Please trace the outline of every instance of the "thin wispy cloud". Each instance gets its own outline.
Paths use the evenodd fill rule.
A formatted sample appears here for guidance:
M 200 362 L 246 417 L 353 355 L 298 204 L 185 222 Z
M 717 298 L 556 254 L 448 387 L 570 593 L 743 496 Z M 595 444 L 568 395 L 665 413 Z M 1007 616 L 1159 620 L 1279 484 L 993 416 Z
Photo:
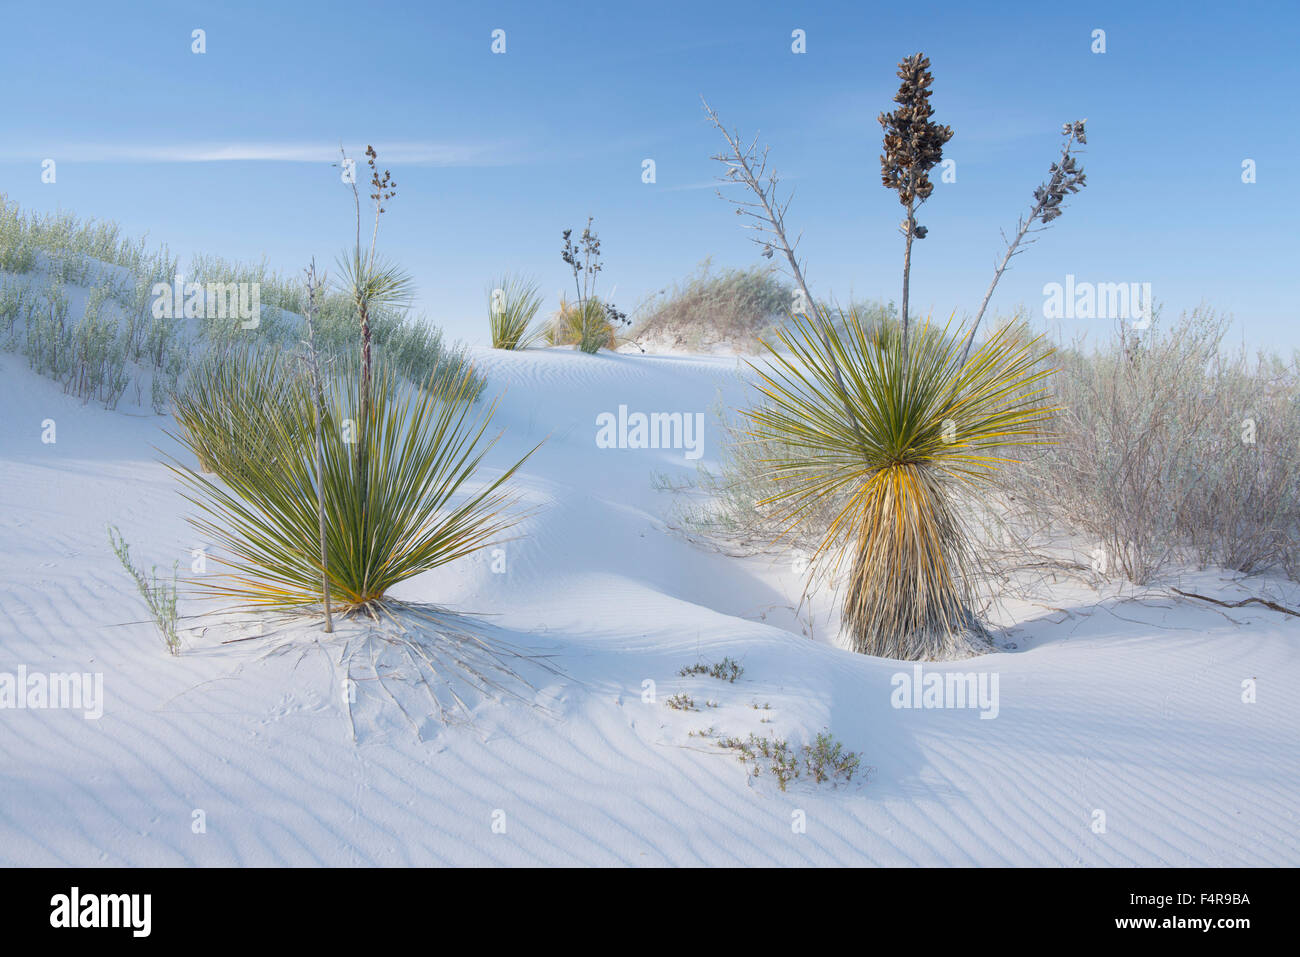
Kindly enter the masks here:
M 229 142 L 223 143 L 163 144 L 122 144 L 82 143 L 44 146 L 35 149 L 0 149 L 0 158 L 17 161 L 50 158 L 70 162 L 93 163 L 178 163 L 263 162 L 334 163 L 339 159 L 339 143 L 282 143 Z M 503 144 L 407 143 L 381 143 L 384 162 L 412 166 L 479 167 L 514 165 L 520 162 L 521 152 L 517 147 Z M 349 156 L 361 160 L 365 146 L 344 144 Z

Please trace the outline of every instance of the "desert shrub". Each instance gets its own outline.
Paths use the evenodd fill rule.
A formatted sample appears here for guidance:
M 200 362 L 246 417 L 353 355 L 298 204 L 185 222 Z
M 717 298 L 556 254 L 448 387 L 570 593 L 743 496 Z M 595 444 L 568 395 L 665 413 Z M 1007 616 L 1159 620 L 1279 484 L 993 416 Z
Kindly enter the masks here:
M 35 305 L 35 297 L 29 283 L 15 282 L 0 286 L 0 330 L 4 337 L 4 347 L 7 351 L 15 348 L 18 343 L 21 332 L 27 328 Z
M 513 350 L 526 348 L 543 336 L 542 331 L 530 329 L 541 304 L 541 299 L 536 282 L 512 276 L 503 276 L 492 284 L 488 292 L 489 322 L 492 346 L 500 349 Z
M 0 271 L 11 273 L 25 273 L 31 271 L 36 265 L 35 245 L 32 240 L 25 220 L 16 204 L 10 204 L 0 193 Z
M 158 578 L 156 565 L 148 575 L 133 563 L 129 551 L 129 547 L 121 533 L 115 526 L 107 527 L 110 544 L 124 569 L 133 579 L 170 654 L 179 656 L 181 644 L 178 632 L 176 573 L 179 563 L 174 563 L 172 580 L 168 582 Z
M 128 384 L 125 348 L 120 338 L 118 322 L 104 315 L 103 307 L 111 292 L 107 286 L 93 288 L 88 297 L 83 317 L 72 329 L 68 344 L 70 352 L 67 374 L 63 384 L 65 391 L 83 399 L 96 398 L 103 402 L 106 408 L 114 408 Z
M 841 779 L 848 783 L 860 769 L 860 757 L 857 753 L 845 750 L 841 742 L 837 741 L 831 733 L 825 731 L 818 734 L 812 743 L 805 744 L 796 750 L 784 739 L 751 734 L 745 739 L 730 736 L 717 740 L 719 747 L 736 751 L 740 761 L 747 766 L 752 777 L 759 778 L 765 773 L 776 780 L 780 790 L 784 792 L 790 783 L 802 777 L 811 778 L 815 783 L 836 782 Z
M 586 300 L 581 306 L 562 298 L 559 307 L 546 331 L 546 341 L 552 345 L 575 345 L 583 352 L 593 354 L 602 348 L 613 349 L 617 347 L 617 336 L 614 324 L 610 321 L 605 304 L 595 297 Z
M 792 287 L 780 281 L 771 268 L 728 269 L 712 274 L 707 260 L 695 274 L 669 292 L 660 293 L 639 309 L 644 317 L 633 327 L 632 339 L 664 342 L 673 347 L 696 349 L 725 345 L 742 352 L 758 352 L 760 338 L 768 334 L 791 309 L 794 298 Z
M 30 316 L 24 339 L 23 351 L 31 366 L 38 374 L 62 381 L 69 372 L 71 359 L 71 341 L 69 303 L 61 281 L 56 277 L 44 290 Z
M 1025 467 L 1008 472 L 1016 494 L 1029 505 L 1092 539 L 1101 548 L 1097 570 L 1124 576 L 1137 584 L 1151 581 L 1172 561 L 1191 560 L 1249 572 L 1281 567 L 1295 576 L 1300 528 L 1300 368 L 1271 355 L 1251 360 L 1244 354 L 1223 351 L 1226 320 L 1198 309 L 1166 329 L 1157 316 L 1149 329 L 1140 332 L 1126 326 L 1103 348 L 1087 351 L 1080 347 L 1060 350 L 1060 370 L 1052 383 L 1062 412 L 1055 443 L 1040 450 Z
M 680 676 L 706 675 L 718 679 L 734 683 L 744 671 L 744 667 L 727 655 L 719 662 L 710 665 L 704 662 L 698 662 L 692 666 L 685 666 L 679 672 Z
M 225 597 L 253 608 L 297 609 L 318 604 L 323 597 L 317 486 L 320 482 L 326 521 L 326 562 L 331 600 L 345 613 L 377 613 L 388 590 L 401 581 L 492 544 L 494 537 L 513 523 L 505 486 L 523 460 L 478 485 L 478 467 L 496 440 L 482 441 L 496 404 L 476 413 L 468 395 L 474 386 L 468 373 L 412 387 L 379 362 L 365 405 L 357 367 L 332 369 L 325 379 L 321 429 L 323 469 L 317 473 L 314 433 L 315 402 L 302 376 L 286 377 L 282 362 L 252 348 L 229 352 L 227 365 L 210 376 L 208 387 L 177 397 L 178 441 L 213 469 L 215 481 L 179 462 L 171 464 L 200 513 L 191 523 L 226 548 L 231 557 L 217 559 L 231 574 L 200 588 L 208 597 Z M 231 438 L 259 429 L 254 450 Z

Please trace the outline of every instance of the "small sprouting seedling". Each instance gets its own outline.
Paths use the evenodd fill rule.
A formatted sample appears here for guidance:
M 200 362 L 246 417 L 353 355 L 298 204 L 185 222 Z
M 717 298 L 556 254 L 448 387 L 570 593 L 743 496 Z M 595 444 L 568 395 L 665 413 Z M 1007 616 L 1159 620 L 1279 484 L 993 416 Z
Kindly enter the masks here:
M 177 629 L 177 605 L 176 570 L 178 563 L 174 565 L 172 582 L 160 581 L 157 576 L 157 566 L 153 567 L 151 575 L 147 577 L 144 572 L 133 564 L 130 558 L 128 545 L 118 529 L 111 525 L 107 526 L 110 543 L 121 564 L 134 580 L 138 590 L 145 602 L 170 654 L 179 655 L 181 645 Z
M 686 711 L 698 710 L 695 706 L 693 699 L 683 693 L 678 693 L 666 699 L 665 703 L 670 709 Z
M 710 726 L 702 730 L 688 732 L 688 737 L 713 738 L 717 736 L 717 730 L 715 726 Z
M 706 706 L 710 708 L 717 708 L 720 706 L 718 701 L 713 700 L 706 700 Z
M 684 667 L 679 671 L 679 675 L 685 677 L 697 675 L 704 675 L 734 683 L 744 670 L 740 664 L 728 656 L 723 658 L 721 662 L 711 665 L 701 662 L 691 666 Z
M 751 707 L 756 710 L 771 710 L 771 704 L 766 702 L 760 706 L 756 701 L 752 703 Z

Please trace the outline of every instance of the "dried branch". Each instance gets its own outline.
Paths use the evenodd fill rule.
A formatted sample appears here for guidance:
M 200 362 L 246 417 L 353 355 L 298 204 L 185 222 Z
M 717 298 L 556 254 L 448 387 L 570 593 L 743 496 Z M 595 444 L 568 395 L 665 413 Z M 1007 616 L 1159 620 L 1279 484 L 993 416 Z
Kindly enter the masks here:
M 1275 611 L 1300 618 L 1300 611 L 1291 609 L 1270 600 L 1254 597 L 1250 597 L 1237 601 L 1225 601 L 1196 593 L 1184 591 L 1175 587 L 1171 590 L 1185 597 L 1199 599 L 1222 607 L 1237 608 L 1250 604 L 1258 604 Z
M 727 167 L 726 175 L 718 179 L 725 183 L 740 183 L 748 187 L 757 201 L 740 200 L 725 196 L 720 189 L 715 190 L 718 197 L 736 206 L 737 215 L 750 216 L 756 223 L 744 226 L 772 238 L 768 239 L 755 238 L 751 240 L 763 248 L 763 256 L 772 258 L 774 244 L 784 254 L 790 274 L 799 288 L 804 306 L 804 316 L 816 309 L 795 251 L 803 233 L 797 235 L 793 245 L 788 241 L 785 223 L 785 215 L 793 198 L 793 190 L 782 203 L 777 192 L 779 178 L 775 171 L 768 172 L 769 147 L 758 148 L 758 135 L 745 147 L 738 131 L 729 131 L 718 115 L 701 95 L 703 107 L 712 124 L 722 133 L 731 152 L 715 154 L 711 158 Z M 845 410 L 857 436 L 862 439 L 862 432 L 857 416 L 848 401 L 838 362 L 829 340 L 823 333 L 822 341 L 833 366 L 837 387 L 845 399 Z
M 1028 215 L 1019 219 L 1015 238 L 1007 244 L 1006 252 L 985 294 L 967 339 L 962 359 L 963 365 L 969 354 L 974 336 L 998 282 L 1035 222 L 1041 220 L 1042 226 L 1031 231 L 1041 231 L 1062 214 L 1061 203 L 1066 193 L 1073 193 L 1086 186 L 1086 177 L 1071 152 L 1075 144 L 1086 145 L 1085 119 L 1064 124 L 1062 133 L 1067 137 L 1059 161 L 1052 164 L 1049 182 L 1038 187 L 1034 192 L 1035 203 Z

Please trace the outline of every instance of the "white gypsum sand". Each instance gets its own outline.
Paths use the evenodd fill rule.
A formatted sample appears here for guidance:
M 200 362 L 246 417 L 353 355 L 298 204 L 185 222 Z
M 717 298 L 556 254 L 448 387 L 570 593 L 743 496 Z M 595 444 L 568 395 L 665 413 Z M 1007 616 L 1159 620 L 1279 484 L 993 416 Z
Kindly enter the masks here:
M 154 447 L 172 452 L 169 418 L 81 403 L 29 370 L 20 355 L 0 356 L 0 671 L 103 674 L 103 717 L 71 709 L 0 709 L 0 863 L 11 865 L 500 864 L 1297 865 L 1300 621 L 1257 607 L 1226 610 L 1187 601 L 1107 598 L 1063 580 L 1047 605 L 1007 602 L 1015 628 L 998 636 L 1004 650 L 968 661 L 923 665 L 923 673 L 997 676 L 996 718 L 972 708 L 897 707 L 895 675 L 913 676 L 913 664 L 863 657 L 831 646 L 830 596 L 796 617 L 801 581 L 786 556 L 735 558 L 690 544 L 667 528 L 675 496 L 655 488 L 655 475 L 683 481 L 717 458 L 714 406 L 738 407 L 748 399 L 735 358 L 598 354 L 553 350 L 472 353 L 502 403 L 491 429 L 505 431 L 488 471 L 547 438 L 516 479 L 532 512 L 513 541 L 407 582 L 395 596 L 485 614 L 490 632 L 556 666 L 528 671 L 530 700 L 472 698 L 472 721 L 443 726 L 417 711 L 421 695 L 398 670 L 355 676 L 350 704 L 336 653 L 350 632 L 325 637 L 314 624 L 227 645 L 222 641 L 257 634 L 251 616 L 182 620 L 183 655 L 168 657 L 135 589 L 109 550 L 104 523 L 119 525 L 137 562 L 189 575 L 191 549 L 207 544 L 185 522 L 187 507 Z M 783 793 L 769 777 L 751 781 L 735 754 L 691 733 L 713 726 L 721 735 L 776 734 L 799 746 L 826 728 L 862 758 L 863 772 L 836 787 L 799 780 Z M 678 449 L 598 448 L 596 416 L 623 406 L 643 413 L 708 413 L 702 459 Z M 677 672 L 727 655 L 745 669 L 735 683 Z M 1247 593 L 1206 572 L 1188 589 L 1234 598 Z M 699 711 L 672 711 L 663 702 L 678 691 L 692 696 Z M 57 442 L 41 442 L 45 419 L 55 420 Z M 1245 680 L 1258 683 L 1255 703 L 1242 702 Z M 655 682 L 656 701 L 643 702 L 644 682 Z M 183 598 L 182 616 L 206 607 Z M 1276 584 L 1292 607 L 1298 590 Z

